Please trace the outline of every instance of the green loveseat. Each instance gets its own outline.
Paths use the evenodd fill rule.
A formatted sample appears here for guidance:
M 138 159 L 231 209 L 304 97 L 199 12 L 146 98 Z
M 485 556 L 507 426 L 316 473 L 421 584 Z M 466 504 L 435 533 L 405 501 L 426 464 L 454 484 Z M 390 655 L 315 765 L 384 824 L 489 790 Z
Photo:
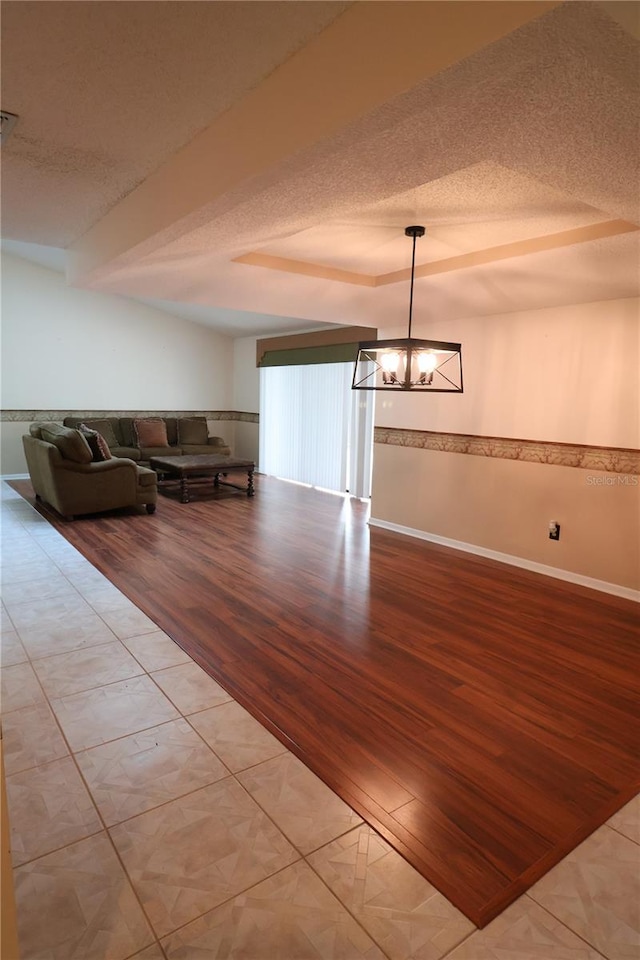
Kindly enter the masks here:
M 131 417 L 85 418 L 69 416 L 64 419 L 64 425 L 75 429 L 82 423 L 101 434 L 105 439 L 113 456 L 129 458 L 137 462 L 147 463 L 152 457 L 159 457 L 200 454 L 214 454 L 230 456 L 231 450 L 222 437 L 209 437 L 206 418 L 202 416 L 188 415 L 181 417 L 141 417 L 137 419 L 162 421 L 166 428 L 167 446 L 141 446 L 138 440 L 135 423 L 136 418 Z
M 51 506 L 68 520 L 79 515 L 144 504 L 148 513 L 155 512 L 157 497 L 157 477 L 155 472 L 136 463 L 131 459 L 114 457 L 99 462 L 93 461 L 93 453 L 86 439 L 79 431 L 53 423 L 35 423 L 30 426 L 30 434 L 22 437 L 30 477 L 36 496 Z

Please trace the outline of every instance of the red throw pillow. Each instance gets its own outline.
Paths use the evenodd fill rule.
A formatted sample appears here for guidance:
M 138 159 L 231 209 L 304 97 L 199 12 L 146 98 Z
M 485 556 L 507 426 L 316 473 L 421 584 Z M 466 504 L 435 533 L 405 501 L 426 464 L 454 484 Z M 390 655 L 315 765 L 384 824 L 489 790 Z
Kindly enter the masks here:
M 169 447 L 166 424 L 162 419 L 155 419 L 134 419 L 133 424 L 135 433 L 139 447 L 143 448 L 154 447 Z
M 105 438 L 100 433 L 96 431 L 95 441 L 97 448 L 101 455 L 102 460 L 105 461 L 112 458 L 112 454 Z M 94 455 L 94 459 L 98 459 Z
M 93 430 L 83 423 L 80 423 L 77 429 L 84 436 L 88 443 L 91 450 L 93 462 L 102 462 L 111 459 L 112 455 L 105 439 L 98 431 Z

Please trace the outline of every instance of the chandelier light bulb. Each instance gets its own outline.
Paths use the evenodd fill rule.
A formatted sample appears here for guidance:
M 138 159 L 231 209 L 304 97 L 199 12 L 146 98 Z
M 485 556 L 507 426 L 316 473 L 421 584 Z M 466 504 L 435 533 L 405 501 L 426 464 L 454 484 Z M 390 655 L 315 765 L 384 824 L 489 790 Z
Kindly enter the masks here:
M 431 373 L 436 369 L 438 362 L 437 354 L 420 351 L 417 355 L 418 370 L 422 373 Z
M 398 352 L 389 352 L 381 355 L 380 359 L 380 363 L 383 369 L 384 370 L 389 373 L 397 373 L 400 358 Z

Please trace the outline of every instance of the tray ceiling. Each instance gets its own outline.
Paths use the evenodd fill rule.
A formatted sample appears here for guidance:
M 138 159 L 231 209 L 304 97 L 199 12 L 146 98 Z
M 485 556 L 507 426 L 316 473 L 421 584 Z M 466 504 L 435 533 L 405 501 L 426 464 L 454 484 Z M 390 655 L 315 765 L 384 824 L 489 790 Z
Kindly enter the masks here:
M 22 115 L 3 158 L 3 233 L 14 238 L 70 247 L 70 280 L 83 286 L 159 301 L 225 311 L 226 333 L 234 310 L 304 322 L 379 325 L 404 315 L 410 244 L 402 232 L 409 223 L 425 223 L 428 236 L 417 245 L 423 283 L 441 319 L 638 295 L 638 167 L 639 44 L 615 3 L 577 2 L 501 3 L 383 3 L 89 4 L 82 2 L 12 4 L 2 27 L 10 56 L 3 106 Z M 165 10 L 136 55 L 126 38 L 112 70 L 106 52 L 119 33 L 138 37 L 151 16 L 138 8 Z M 347 283 L 331 270 L 377 278 L 398 272 L 397 283 Z M 70 38 L 63 29 L 45 10 L 58 9 L 71 24 Z M 42 91 L 46 75 L 53 78 L 50 95 L 35 104 L 35 90 Z M 124 104 L 120 140 L 114 134 L 117 103 Z M 170 50 L 170 28 L 178 22 L 181 46 Z M 20 102 L 20 80 L 33 93 Z

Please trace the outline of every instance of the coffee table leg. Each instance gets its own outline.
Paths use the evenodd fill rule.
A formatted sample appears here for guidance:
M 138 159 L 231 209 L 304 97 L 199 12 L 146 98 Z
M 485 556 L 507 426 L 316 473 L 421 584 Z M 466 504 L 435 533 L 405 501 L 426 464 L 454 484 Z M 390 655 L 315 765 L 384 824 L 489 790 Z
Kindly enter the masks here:
M 183 476 L 180 480 L 181 499 L 181 503 L 189 503 L 190 501 L 188 489 L 187 479 Z
M 250 497 L 254 496 L 255 490 L 254 492 L 253 474 L 253 470 L 248 470 L 248 477 L 247 496 Z

